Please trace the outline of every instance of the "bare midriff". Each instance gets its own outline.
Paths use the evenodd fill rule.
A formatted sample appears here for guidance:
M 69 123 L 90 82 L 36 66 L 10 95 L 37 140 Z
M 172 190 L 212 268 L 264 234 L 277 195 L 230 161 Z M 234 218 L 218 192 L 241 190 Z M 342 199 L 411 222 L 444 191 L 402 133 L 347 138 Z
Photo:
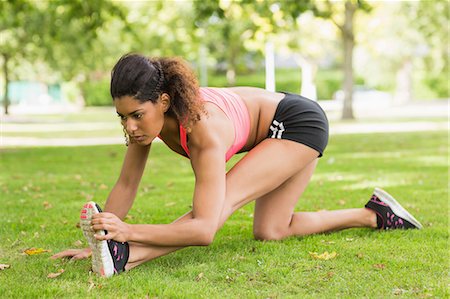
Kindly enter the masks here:
M 248 139 L 246 143 L 240 152 L 245 152 L 250 150 L 267 137 L 268 132 L 274 116 L 278 103 L 286 96 L 282 93 L 272 92 L 259 88 L 249 87 L 233 87 L 229 89 L 238 95 L 243 101 L 247 107 L 250 118 L 250 131 Z

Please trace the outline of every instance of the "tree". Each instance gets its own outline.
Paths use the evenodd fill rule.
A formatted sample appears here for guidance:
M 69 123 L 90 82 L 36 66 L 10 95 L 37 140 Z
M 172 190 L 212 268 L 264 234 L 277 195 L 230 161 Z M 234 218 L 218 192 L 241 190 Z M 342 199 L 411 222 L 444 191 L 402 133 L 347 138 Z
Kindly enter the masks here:
M 5 93 L 4 98 L 5 114 L 8 114 L 8 83 L 15 74 L 11 70 L 25 61 L 32 63 L 44 61 L 64 78 L 68 80 L 88 70 L 94 65 L 99 63 L 99 59 L 92 54 L 98 45 L 97 40 L 97 31 L 114 18 L 124 19 L 124 14 L 121 7 L 111 2 L 105 0 L 93 1 L 74 0 L 46 1 L 11 0 L 0 2 L 0 33 L 1 37 L 0 54 L 3 58 L 3 75 L 5 79 Z
M 360 63 L 356 67 L 365 78 L 368 84 L 374 86 L 381 86 L 382 88 L 395 89 L 394 100 L 395 104 L 403 104 L 409 101 L 413 98 L 413 69 L 417 69 L 418 64 L 427 50 L 423 36 L 411 25 L 410 17 L 411 13 L 411 7 L 418 5 L 414 3 L 391 2 L 387 3 L 373 3 L 373 14 L 369 17 L 361 17 L 358 21 L 357 25 L 361 27 L 359 39 L 359 51 Z
M 422 35 L 425 41 L 424 46 L 428 48 L 428 53 L 424 57 L 424 61 L 427 72 L 425 82 L 436 92 L 438 96 L 447 98 L 450 97 L 449 82 L 449 65 L 450 49 L 449 45 L 450 29 L 449 23 L 450 13 L 450 2 L 447 0 L 440 0 L 430 1 L 422 0 L 418 3 L 407 3 L 403 4 L 412 12 L 409 14 L 411 27 L 417 29 Z
M 36 33 L 36 28 L 31 25 L 42 20 L 42 16 L 33 4 L 24 0 L 16 1 L 0 1 L 0 42 L 0 54 L 3 61 L 3 65 L 2 69 L 5 82 L 4 85 L 4 108 L 5 114 L 8 114 L 9 99 L 8 96 L 8 87 L 11 76 L 11 69 L 18 63 L 20 59 L 31 59 L 33 50 L 36 50 L 31 43 L 31 38 Z
M 337 27 L 341 33 L 344 60 L 343 64 L 344 80 L 343 84 L 344 96 L 344 102 L 342 114 L 342 119 L 353 119 L 354 116 L 352 104 L 353 100 L 353 87 L 354 83 L 353 66 L 353 52 L 355 45 L 354 22 L 355 15 L 358 10 L 368 12 L 372 8 L 363 0 L 347 0 L 343 3 L 344 7 L 342 7 L 342 2 L 332 2 L 329 0 L 324 1 L 326 2 L 317 2 L 317 6 L 315 12 L 317 16 L 330 19 Z
M 223 52 L 222 58 L 226 62 L 228 85 L 234 85 L 236 70 L 238 63 L 243 60 L 244 54 L 251 50 L 260 52 L 264 52 L 265 44 L 273 35 L 284 30 L 291 30 L 295 25 L 295 21 L 300 14 L 309 9 L 314 9 L 314 6 L 310 0 L 286 1 L 254 1 L 250 0 L 238 1 L 229 1 L 210 0 L 206 1 L 196 1 L 194 6 L 197 16 L 199 27 L 203 28 L 209 32 L 214 32 L 214 39 L 210 45 L 212 51 L 220 55 Z

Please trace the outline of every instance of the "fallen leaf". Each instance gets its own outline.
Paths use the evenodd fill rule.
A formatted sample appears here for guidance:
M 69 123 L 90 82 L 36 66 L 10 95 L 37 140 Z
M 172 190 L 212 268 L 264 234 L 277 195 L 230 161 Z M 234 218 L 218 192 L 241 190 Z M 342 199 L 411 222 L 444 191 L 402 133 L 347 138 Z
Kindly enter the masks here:
M 204 274 L 202 271 L 201 273 L 199 273 L 195 279 L 197 281 L 199 281 L 203 278 Z
M 310 256 L 314 259 L 327 260 L 334 259 L 337 255 L 337 253 L 336 252 L 332 252 L 330 253 L 327 251 L 323 252 L 325 253 L 319 254 L 315 252 L 309 252 Z
M 73 244 L 75 247 L 81 247 L 83 244 L 84 243 L 80 240 L 75 241 Z
M 357 258 L 361 259 L 365 256 L 364 255 L 363 253 L 359 253 L 355 255 L 357 256 L 355 257 L 359 257 Z
M 2 270 L 10 268 L 10 265 L 4 264 L 0 264 L 0 270 Z
M 80 228 L 81 226 L 80 227 L 80 222 L 77 222 L 75 226 L 77 227 L 75 228 Z
M 87 291 L 90 292 L 91 291 L 94 286 L 95 288 L 95 284 L 92 280 L 92 278 L 89 278 L 89 282 L 88 280 L 89 284 L 89 286 Z
M 401 295 L 407 292 L 407 290 L 399 288 L 395 288 L 394 290 L 393 288 L 393 294 L 399 296 L 397 295 Z
M 100 190 L 107 190 L 108 188 L 108 186 L 104 184 L 101 184 L 99 187 Z
M 386 268 L 385 264 L 374 264 L 373 267 L 379 269 L 383 270 L 384 269 Z
M 24 253 L 28 255 L 32 255 L 41 254 L 47 252 L 51 252 L 51 250 L 47 250 L 40 248 L 29 248 L 24 251 Z
M 321 240 L 322 243 L 327 244 L 336 244 L 334 243 L 336 242 L 332 241 Z
M 64 273 L 64 269 L 59 269 L 57 273 L 49 273 L 47 276 L 47 278 L 51 278 L 51 279 L 55 278 L 59 276 L 63 273 Z
M 173 206 L 177 203 L 175 202 L 168 202 L 170 203 L 166 203 L 165 206 L 168 207 Z
M 52 206 L 48 201 L 44 201 L 43 204 L 45 210 L 52 208 Z
M 131 220 L 135 217 L 131 215 L 130 215 L 126 215 L 125 218 L 125 220 Z
M 339 199 L 339 205 L 344 206 L 346 203 L 346 201 L 341 199 L 340 201 Z

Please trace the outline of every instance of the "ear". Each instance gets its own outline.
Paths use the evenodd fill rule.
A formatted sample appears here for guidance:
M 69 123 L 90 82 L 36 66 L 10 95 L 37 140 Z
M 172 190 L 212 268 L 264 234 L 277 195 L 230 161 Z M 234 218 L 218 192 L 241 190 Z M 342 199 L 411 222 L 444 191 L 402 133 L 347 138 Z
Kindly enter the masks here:
M 164 113 L 166 113 L 169 109 L 171 104 L 171 100 L 170 96 L 166 93 L 162 93 L 160 97 L 160 103 L 162 107 Z

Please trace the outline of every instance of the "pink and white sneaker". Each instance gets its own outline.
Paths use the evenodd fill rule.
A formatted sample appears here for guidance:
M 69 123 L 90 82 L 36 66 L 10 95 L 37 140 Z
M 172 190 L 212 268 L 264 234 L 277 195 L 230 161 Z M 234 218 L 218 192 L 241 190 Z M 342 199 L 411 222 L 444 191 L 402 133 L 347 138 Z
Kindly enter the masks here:
M 107 234 L 107 231 L 94 231 L 91 226 L 92 215 L 103 212 L 101 209 L 96 203 L 91 201 L 85 204 L 81 210 L 80 221 L 80 226 L 86 239 L 92 251 L 92 271 L 104 277 L 109 277 L 115 274 L 125 271 L 125 266 L 129 257 L 129 246 L 127 242 L 119 242 L 112 240 L 98 241 L 93 234 L 98 234 L 103 235 Z
M 372 210 L 376 213 L 377 217 L 377 228 L 386 230 L 395 229 L 422 229 L 421 223 L 417 220 L 405 209 L 389 194 L 385 191 L 376 187 L 371 198 L 365 207 Z

